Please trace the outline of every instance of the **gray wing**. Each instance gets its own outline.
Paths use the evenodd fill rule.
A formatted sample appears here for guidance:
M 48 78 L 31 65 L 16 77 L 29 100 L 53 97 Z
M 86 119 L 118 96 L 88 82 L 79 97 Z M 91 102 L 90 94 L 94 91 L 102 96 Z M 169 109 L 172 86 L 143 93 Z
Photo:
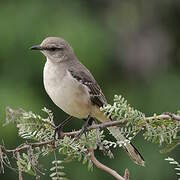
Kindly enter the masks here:
M 73 68 L 69 68 L 68 70 L 75 79 L 88 87 L 90 91 L 89 90 L 91 101 L 92 103 L 100 107 L 101 107 L 105 104 L 107 104 L 106 98 L 105 97 L 100 87 L 97 83 L 96 81 L 89 71 L 83 66 L 82 70 L 78 70 Z

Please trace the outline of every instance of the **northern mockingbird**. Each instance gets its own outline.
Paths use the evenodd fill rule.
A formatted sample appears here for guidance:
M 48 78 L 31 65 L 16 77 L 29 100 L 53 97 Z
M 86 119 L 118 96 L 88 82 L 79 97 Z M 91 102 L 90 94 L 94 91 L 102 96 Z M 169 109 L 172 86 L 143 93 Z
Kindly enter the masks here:
M 45 90 L 54 103 L 65 112 L 71 116 L 81 119 L 86 119 L 90 117 L 95 118 L 101 122 L 110 121 L 99 108 L 108 103 L 102 91 L 94 78 L 87 68 L 82 64 L 79 61 L 75 55 L 73 50 L 71 46 L 64 39 L 57 37 L 49 37 L 44 39 L 40 45 L 36 45 L 31 47 L 32 50 L 38 50 L 42 52 L 45 56 L 47 60 L 44 67 L 43 78 Z M 136 164 L 144 166 L 144 160 L 136 148 L 130 143 L 126 143 L 123 147 L 126 151 L 130 157 Z M 111 127 L 107 129 L 115 136 L 115 138 L 119 141 L 125 140 L 125 137 L 122 136 L 118 127 Z M 121 136 L 116 137 L 117 132 Z

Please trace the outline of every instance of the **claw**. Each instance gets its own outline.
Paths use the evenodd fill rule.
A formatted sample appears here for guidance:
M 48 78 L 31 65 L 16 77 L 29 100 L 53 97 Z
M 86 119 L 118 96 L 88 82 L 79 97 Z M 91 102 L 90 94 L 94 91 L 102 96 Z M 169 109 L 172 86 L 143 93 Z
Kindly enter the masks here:
M 90 124 L 92 124 L 92 120 L 90 116 L 89 115 L 85 122 L 83 126 L 82 127 L 82 128 L 79 133 L 75 136 L 75 140 L 81 139 L 80 138 L 84 133 L 87 140 L 87 129 Z
M 79 133 L 75 136 L 75 140 L 81 139 L 80 138 L 84 133 L 87 139 L 87 127 L 85 127 L 83 126 Z

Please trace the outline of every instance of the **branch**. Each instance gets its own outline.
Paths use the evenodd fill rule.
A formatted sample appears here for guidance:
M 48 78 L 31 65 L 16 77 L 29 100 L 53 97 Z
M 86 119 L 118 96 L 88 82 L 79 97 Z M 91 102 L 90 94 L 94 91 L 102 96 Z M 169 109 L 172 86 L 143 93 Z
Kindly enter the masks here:
M 34 143 L 23 144 L 14 149 L 7 149 L 3 146 L 0 145 L 0 148 L 4 151 L 10 153 L 19 152 L 25 150 L 29 148 L 29 146 L 34 147 L 41 147 L 45 145 L 52 145 L 56 142 L 55 141 L 54 139 L 51 140 L 42 142 L 38 142 Z M 153 119 L 160 120 L 165 120 L 180 121 L 180 116 L 167 112 L 166 113 L 154 116 L 148 117 L 145 118 L 146 121 L 155 120 Z M 121 119 L 121 121 L 117 120 L 118 121 L 110 121 L 99 124 L 94 124 L 88 127 L 87 130 L 88 131 L 95 129 L 104 128 L 115 126 L 118 126 L 122 124 L 127 120 L 125 119 Z M 77 135 L 81 130 L 76 130 L 78 131 L 67 132 L 63 133 L 62 131 L 61 136 L 62 139 L 64 136 L 73 137 Z
M 120 126 L 118 125 L 125 124 L 123 123 L 127 120 L 126 119 L 122 119 L 120 120 L 114 121 L 110 121 L 99 124 L 94 124 L 88 127 L 87 130 L 88 131 L 95 129 L 104 128 L 115 126 Z M 174 121 L 172 120 L 176 121 L 180 121 L 180 116 L 178 115 L 173 114 L 169 112 L 167 112 L 165 113 L 160 115 L 148 117 L 145 118 L 146 121 L 155 120 L 153 119 L 160 120 L 169 120 L 167 119 Z M 70 136 L 73 137 L 81 131 L 79 129 L 78 131 L 68 132 L 62 134 L 62 137 L 66 136 Z
M 166 112 L 160 115 L 149 117 L 144 118 L 147 120 L 147 121 L 155 119 L 164 119 L 162 120 L 170 119 L 176 121 L 180 121 L 180 115 L 178 115 L 168 112 Z
M 93 149 L 89 149 L 90 156 L 90 160 L 93 162 L 96 167 L 106 172 L 114 177 L 118 180 L 129 180 L 129 173 L 128 169 L 125 170 L 125 174 L 124 177 L 120 176 L 116 171 L 106 166 L 97 160 L 95 156 L 94 155 L 94 151 Z

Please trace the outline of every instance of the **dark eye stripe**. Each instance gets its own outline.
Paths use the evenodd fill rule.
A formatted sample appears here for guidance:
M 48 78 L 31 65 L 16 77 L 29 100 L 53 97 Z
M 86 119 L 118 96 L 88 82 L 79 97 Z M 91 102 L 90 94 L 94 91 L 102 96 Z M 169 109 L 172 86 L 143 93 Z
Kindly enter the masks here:
M 65 48 L 61 47 L 44 47 L 43 50 L 55 51 L 56 50 L 63 50 Z

